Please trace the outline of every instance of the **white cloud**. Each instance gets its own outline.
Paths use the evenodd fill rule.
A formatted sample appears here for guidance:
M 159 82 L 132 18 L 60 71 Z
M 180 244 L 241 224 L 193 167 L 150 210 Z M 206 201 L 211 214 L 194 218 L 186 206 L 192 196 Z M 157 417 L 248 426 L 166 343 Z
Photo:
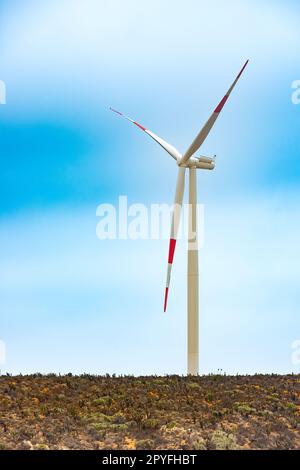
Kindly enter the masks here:
M 107 81 L 128 85 L 131 80 L 138 87 L 138 79 L 143 76 L 147 82 L 169 76 L 170 86 L 178 73 L 182 77 L 193 77 L 198 82 L 200 71 L 202 85 L 206 69 L 227 75 L 227 65 L 234 63 L 238 66 L 245 59 L 250 58 L 259 63 L 260 67 L 270 67 L 270 57 L 277 63 L 297 55 L 296 46 L 299 40 L 298 24 L 291 8 L 271 2 L 267 5 L 251 1 L 240 2 L 235 0 L 225 3 L 220 0 L 213 0 L 209 4 L 195 0 L 164 2 L 154 0 L 149 8 L 145 8 L 145 4 L 137 0 L 86 1 L 74 0 L 55 0 L 50 3 L 29 2 L 25 5 L 8 9 L 4 31 L 3 66 L 6 70 L 23 70 L 18 79 L 23 81 L 43 74 L 56 82 L 65 75 L 69 78 L 74 74 L 74 82 L 79 78 L 83 84 L 85 75 L 96 87 L 107 86 Z

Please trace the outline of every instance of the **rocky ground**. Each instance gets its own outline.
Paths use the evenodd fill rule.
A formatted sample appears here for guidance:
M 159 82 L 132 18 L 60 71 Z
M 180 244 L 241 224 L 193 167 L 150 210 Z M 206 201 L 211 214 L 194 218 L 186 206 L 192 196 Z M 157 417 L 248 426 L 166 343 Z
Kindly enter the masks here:
M 163 377 L 100 377 L 88 375 L 78 376 L 67 375 L 63 376 L 34 374 L 30 376 L 0 376 L 0 449 L 196 449 L 300 449 L 300 375 L 279 376 L 275 375 L 235 376 L 214 375 L 196 378 L 175 376 Z

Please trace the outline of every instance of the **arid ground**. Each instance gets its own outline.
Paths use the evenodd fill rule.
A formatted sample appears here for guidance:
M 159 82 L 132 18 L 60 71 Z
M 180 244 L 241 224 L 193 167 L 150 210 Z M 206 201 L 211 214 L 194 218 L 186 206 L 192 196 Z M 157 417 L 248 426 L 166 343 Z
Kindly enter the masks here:
M 120 377 L 83 375 L 79 376 L 36 375 L 28 376 L 0 376 L 0 449 L 194 449 L 300 449 L 300 375 L 276 375 L 235 376 L 215 375 L 200 377 L 169 376 L 165 377 Z

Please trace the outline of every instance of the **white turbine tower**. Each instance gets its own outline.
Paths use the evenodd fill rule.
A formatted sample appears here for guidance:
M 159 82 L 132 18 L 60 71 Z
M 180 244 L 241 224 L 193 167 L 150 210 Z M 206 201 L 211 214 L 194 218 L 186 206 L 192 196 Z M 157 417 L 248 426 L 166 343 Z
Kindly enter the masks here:
M 172 266 L 173 262 L 184 192 L 185 178 L 186 167 L 189 171 L 189 222 L 188 257 L 187 294 L 188 294 L 187 311 L 188 334 L 187 343 L 188 347 L 187 356 L 187 373 L 191 375 L 197 375 L 199 372 L 199 285 L 198 262 L 197 227 L 196 211 L 197 203 L 197 194 L 196 171 L 198 169 L 213 170 L 215 166 L 214 158 L 202 156 L 198 157 L 194 155 L 203 143 L 211 130 L 229 96 L 243 72 L 248 62 L 248 59 L 227 92 L 217 106 L 186 152 L 182 155 L 177 149 L 134 120 L 111 108 L 110 109 L 114 112 L 130 121 L 151 137 L 159 144 L 176 160 L 178 167 L 178 173 L 175 197 L 175 201 L 172 218 L 171 230 L 169 248 L 167 278 L 165 291 L 164 308 L 166 312 Z

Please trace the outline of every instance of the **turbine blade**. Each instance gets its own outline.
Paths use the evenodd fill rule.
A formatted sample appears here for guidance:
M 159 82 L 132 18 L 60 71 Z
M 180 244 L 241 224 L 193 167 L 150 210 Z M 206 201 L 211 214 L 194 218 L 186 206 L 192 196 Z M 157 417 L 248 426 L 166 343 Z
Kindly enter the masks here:
M 165 292 L 164 305 L 164 312 L 166 311 L 168 298 L 169 289 L 171 273 L 174 256 L 176 246 L 177 236 L 180 220 L 184 192 L 185 182 L 185 167 L 179 167 L 178 172 L 176 188 L 175 196 L 175 200 L 172 217 L 171 230 L 169 246 L 168 263 L 167 276 Z
M 247 60 L 239 73 L 229 89 L 217 106 L 210 117 L 206 123 L 200 131 L 190 146 L 183 156 L 181 160 L 181 164 L 187 163 L 190 157 L 198 150 L 205 140 L 213 126 L 232 91 L 243 72 L 249 61 Z
M 129 117 L 118 111 L 110 107 L 110 110 L 118 115 L 123 117 L 131 122 L 142 130 L 147 134 L 154 140 L 163 148 L 177 161 L 178 161 L 182 158 L 182 154 L 174 147 L 170 144 L 155 134 L 151 131 L 147 129 L 143 126 Z

